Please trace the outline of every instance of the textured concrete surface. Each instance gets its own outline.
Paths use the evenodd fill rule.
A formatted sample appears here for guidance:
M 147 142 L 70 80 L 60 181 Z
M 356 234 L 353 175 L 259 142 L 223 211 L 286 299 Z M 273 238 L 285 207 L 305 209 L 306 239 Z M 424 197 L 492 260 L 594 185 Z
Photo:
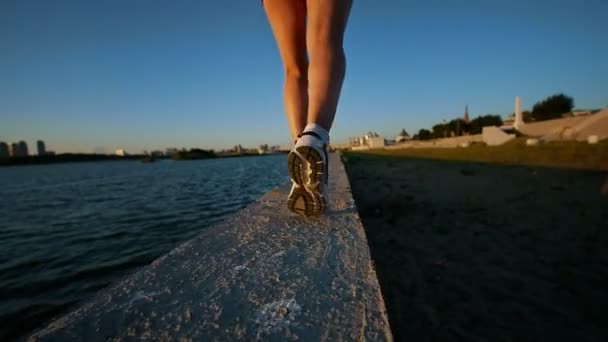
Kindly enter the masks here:
M 477 142 L 483 142 L 483 138 L 482 134 L 477 134 L 473 135 L 470 135 L 455 137 L 437 139 L 422 141 L 414 140 L 403 143 L 398 144 L 384 147 L 386 149 L 392 149 L 415 148 L 453 148 L 461 146 L 463 144 L 471 144 Z
M 546 142 L 550 141 L 571 140 L 586 141 L 589 136 L 594 135 L 598 137 L 598 140 L 602 140 L 608 138 L 608 110 L 603 110 L 603 111 L 590 115 L 561 119 L 559 119 L 560 125 L 554 126 L 553 130 L 546 134 L 541 136 L 541 140 Z M 550 123 L 559 120 L 551 120 L 538 123 L 539 124 Z M 526 124 L 523 129 L 529 129 L 526 127 L 536 125 L 538 124 Z
M 75 340 L 86 341 L 168 340 L 177 341 L 272 340 L 392 340 L 386 313 L 377 278 L 371 262 L 366 237 L 353 200 L 347 176 L 337 154 L 330 157 L 330 207 L 324 218 L 306 219 L 290 213 L 286 208 L 287 187 L 268 193 L 261 199 L 219 224 L 208 228 L 198 236 L 133 275 L 103 291 L 77 309 L 30 336 L 28 340 L 55 341 Z
M 578 141 L 587 141 L 588 137 L 592 135 L 596 135 L 600 141 L 601 140 L 608 139 L 608 109 L 607 109 L 595 114 L 594 114 L 587 120 L 579 124 L 573 129 L 574 135 Z
M 555 133 L 559 134 L 566 129 L 573 127 L 588 119 L 590 116 L 581 116 L 579 117 L 572 117 L 549 120 L 537 122 L 530 122 L 520 126 L 518 130 L 523 134 L 530 137 L 534 137 L 538 138 Z
M 515 134 L 507 134 L 502 130 L 495 126 L 487 126 L 482 128 L 482 132 L 483 140 L 488 146 L 498 146 L 503 144 L 515 138 Z

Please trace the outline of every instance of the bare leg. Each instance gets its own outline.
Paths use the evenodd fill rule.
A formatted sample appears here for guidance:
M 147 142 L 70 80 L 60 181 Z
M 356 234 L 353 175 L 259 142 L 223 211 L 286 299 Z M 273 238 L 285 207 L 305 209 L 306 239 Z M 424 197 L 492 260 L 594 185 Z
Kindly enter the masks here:
M 308 62 L 306 48 L 306 5 L 305 0 L 264 0 L 264 7 L 278 46 L 285 69 L 284 101 L 287 118 L 292 140 L 295 141 L 306 125 L 306 120 L 308 109 L 308 82 L 307 78 Z
M 309 90 L 309 99 L 307 123 L 317 123 L 329 132 L 334 119 L 339 99 L 346 68 L 346 62 L 343 47 L 343 38 L 353 0 L 307 0 L 308 23 L 307 30 L 307 45 L 310 58 L 310 65 L 308 70 Z

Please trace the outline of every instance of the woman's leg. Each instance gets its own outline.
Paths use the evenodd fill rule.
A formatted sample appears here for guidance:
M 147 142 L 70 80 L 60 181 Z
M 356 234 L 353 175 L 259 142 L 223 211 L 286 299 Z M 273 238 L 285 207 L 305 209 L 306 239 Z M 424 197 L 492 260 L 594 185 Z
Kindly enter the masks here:
M 264 0 L 264 7 L 272 30 L 274 34 L 285 69 L 284 101 L 287 118 L 292 140 L 295 141 L 306 125 L 306 120 L 308 109 L 308 82 L 307 78 L 308 64 L 306 45 L 306 5 L 305 0 Z
M 311 124 L 316 123 L 329 132 L 332 125 L 338 104 L 346 67 L 346 62 L 343 47 L 343 38 L 353 0 L 306 0 L 308 20 L 307 31 L 307 44 L 310 61 L 308 71 L 309 95 L 307 123 Z

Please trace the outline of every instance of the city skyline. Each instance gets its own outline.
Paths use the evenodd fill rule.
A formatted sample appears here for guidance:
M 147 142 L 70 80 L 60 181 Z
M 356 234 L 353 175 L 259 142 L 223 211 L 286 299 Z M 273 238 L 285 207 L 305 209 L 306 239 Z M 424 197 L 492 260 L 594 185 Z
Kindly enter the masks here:
M 250 150 L 262 149 L 267 150 L 271 149 L 274 150 L 281 147 L 278 145 L 262 144 L 255 146 L 244 146 L 237 144 L 228 148 L 216 149 L 206 149 L 199 146 L 194 146 L 166 147 L 157 149 L 129 150 L 123 148 L 119 148 L 111 151 L 83 152 L 81 153 L 90 154 L 121 155 L 119 156 L 157 154 L 155 155 L 170 155 L 178 151 L 195 149 L 212 150 L 215 152 Z M 0 158 L 17 157 L 55 155 L 57 152 L 46 149 L 46 142 L 43 140 L 36 140 L 36 145 L 37 149 L 35 154 L 30 152 L 29 145 L 26 140 L 20 140 L 17 142 L 10 143 L 0 140 Z M 74 153 L 72 152 L 59 152 L 62 153 Z
M 36 142 L 37 150 L 36 154 L 30 153 L 29 145 L 26 140 L 21 140 L 11 143 L 0 140 L 0 158 L 17 157 L 25 157 L 34 155 L 41 156 L 55 153 L 52 151 L 46 151 L 46 146 L 43 140 L 38 140 Z
M 197 147 L 219 150 L 237 145 L 286 144 L 289 140 L 282 102 L 282 68 L 276 46 L 259 2 L 242 2 L 237 12 L 232 3 L 150 1 L 144 6 L 113 1 L 102 4 L 61 1 L 28 5 L 18 1 L 7 1 L 0 5 L 0 37 L 7 50 L 0 58 L 0 103 L 0 141 L 48 141 L 56 152 L 110 153 L 120 148 L 137 151 L 182 147 Z M 488 114 L 506 116 L 513 112 L 512 98 L 521 96 L 525 111 L 549 95 L 562 92 L 575 98 L 576 108 L 604 108 L 607 104 L 608 48 L 604 43 L 603 13 L 608 12 L 608 4 L 601 1 L 558 1 L 487 3 L 471 1 L 448 4 L 441 2 L 355 2 L 345 39 L 348 69 L 342 98 L 332 132 L 332 142 L 346 142 L 348 137 L 372 130 L 389 137 L 405 127 L 411 134 L 432 124 L 460 116 L 466 103 L 471 117 Z

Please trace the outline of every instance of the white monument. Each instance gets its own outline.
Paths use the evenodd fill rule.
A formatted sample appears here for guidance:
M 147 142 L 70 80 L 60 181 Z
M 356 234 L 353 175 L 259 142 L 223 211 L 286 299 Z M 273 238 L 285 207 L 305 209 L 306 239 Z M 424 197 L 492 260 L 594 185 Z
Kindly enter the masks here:
M 515 121 L 513 125 L 515 129 L 519 129 L 524 125 L 523 116 L 521 108 L 521 100 L 519 96 L 518 95 L 515 99 Z

